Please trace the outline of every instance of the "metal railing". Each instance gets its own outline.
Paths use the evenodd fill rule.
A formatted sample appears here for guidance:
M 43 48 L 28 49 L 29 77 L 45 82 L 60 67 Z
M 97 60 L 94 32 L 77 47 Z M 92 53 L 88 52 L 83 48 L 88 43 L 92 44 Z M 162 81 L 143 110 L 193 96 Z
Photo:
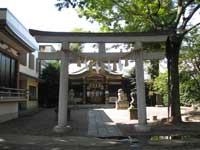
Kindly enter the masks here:
M 28 91 L 24 89 L 10 88 L 0 87 L 0 102 L 3 101 L 3 102 L 6 101 L 25 101 L 27 99 Z

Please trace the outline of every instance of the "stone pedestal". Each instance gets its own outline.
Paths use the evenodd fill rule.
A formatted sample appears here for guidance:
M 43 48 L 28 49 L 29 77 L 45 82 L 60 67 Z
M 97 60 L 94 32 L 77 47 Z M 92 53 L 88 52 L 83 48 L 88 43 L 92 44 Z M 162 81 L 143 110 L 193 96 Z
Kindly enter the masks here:
M 148 132 L 152 129 L 148 126 L 146 125 L 137 124 L 139 125 L 135 125 L 135 130 L 138 132 Z
M 138 115 L 137 108 L 130 108 L 128 109 L 129 113 L 129 119 L 131 120 L 138 119 Z
M 58 125 L 54 127 L 53 130 L 54 132 L 59 133 L 67 133 L 71 131 L 72 129 L 72 127 L 68 125 L 66 126 L 60 126 Z
M 116 109 L 128 109 L 129 107 L 129 102 L 127 101 L 116 101 Z
M 130 106 L 128 109 L 129 113 L 129 118 L 130 120 L 137 119 L 138 119 L 138 113 L 135 103 L 136 105 L 134 97 L 135 93 L 133 92 L 131 92 L 130 95 L 131 99 Z
M 151 121 L 157 121 L 157 116 L 151 116 Z

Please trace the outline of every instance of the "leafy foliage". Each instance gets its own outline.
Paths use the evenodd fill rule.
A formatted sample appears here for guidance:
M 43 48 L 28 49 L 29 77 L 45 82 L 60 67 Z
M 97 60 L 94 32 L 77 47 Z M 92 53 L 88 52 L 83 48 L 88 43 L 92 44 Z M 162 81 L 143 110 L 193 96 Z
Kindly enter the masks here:
M 181 86 L 181 98 L 184 104 L 185 103 L 193 103 L 200 102 L 200 92 L 199 94 L 200 88 L 200 36 L 199 32 L 200 32 L 198 29 L 195 29 L 187 36 L 185 42 L 188 43 L 184 45 L 182 49 L 183 49 L 183 51 L 180 58 L 180 78 L 182 83 Z
M 146 0 L 100 0 L 96 1 L 92 0 L 58 0 L 58 2 L 56 5 L 60 10 L 65 7 L 70 7 L 77 8 L 78 14 L 79 12 L 80 17 L 86 17 L 90 22 L 96 21 L 102 25 L 101 30 L 106 31 L 143 31 L 158 30 L 162 30 L 171 27 L 175 23 L 174 21 L 176 17 L 176 11 L 173 10 L 173 5 L 172 1 L 166 0 L 158 1 L 160 0 L 150 0 L 152 1 Z
M 43 82 L 40 83 L 39 88 L 39 93 L 41 100 L 40 98 L 39 103 L 41 106 L 48 107 L 52 107 L 56 105 L 57 105 L 58 101 L 59 85 L 59 81 L 60 63 L 57 61 L 51 61 L 46 68 L 42 71 L 42 75 L 41 77 L 43 81 Z
M 135 94 L 133 95 L 136 95 L 136 75 L 135 68 L 131 68 L 133 69 L 130 69 L 128 73 L 125 77 L 126 78 L 128 78 L 130 82 L 131 86 L 131 92 Z
M 199 89 L 200 91 L 199 83 L 200 82 L 198 82 L 192 78 L 189 72 L 182 72 L 181 75 L 180 93 L 180 95 L 181 102 L 184 106 L 184 104 L 188 105 L 196 103 L 199 103 L 200 101 L 200 96 Z M 198 80 L 200 79 L 199 77 Z
M 165 105 L 168 104 L 168 85 L 167 87 L 168 80 L 168 76 L 167 72 L 163 73 L 160 73 L 158 77 L 155 79 L 153 87 L 154 91 L 158 94 L 162 95 L 163 97 L 163 102 Z
M 199 94 L 200 88 L 200 35 L 198 30 L 196 29 L 191 32 L 186 38 L 184 45 L 182 48 L 182 52 L 180 56 L 179 66 L 180 68 L 180 101 L 182 105 L 189 105 L 195 103 L 199 103 L 200 101 L 200 92 Z M 168 77 L 167 73 L 162 73 L 156 79 L 154 85 L 154 90 L 158 93 L 163 95 L 164 97 L 164 101 L 166 102 L 168 96 L 167 83 L 167 77 Z

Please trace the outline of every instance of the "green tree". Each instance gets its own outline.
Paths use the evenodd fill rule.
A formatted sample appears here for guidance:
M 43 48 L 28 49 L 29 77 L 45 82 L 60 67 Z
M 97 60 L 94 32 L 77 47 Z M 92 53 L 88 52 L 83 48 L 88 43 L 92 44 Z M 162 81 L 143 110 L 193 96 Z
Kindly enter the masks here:
M 43 82 L 40 83 L 39 88 L 39 94 L 41 98 L 39 104 L 46 107 L 51 107 L 56 106 L 58 102 L 59 85 L 59 81 L 60 63 L 57 61 L 52 61 L 48 63 L 48 65 L 42 72 L 41 78 Z
M 200 31 L 196 29 L 191 32 L 189 36 L 186 36 L 185 41 L 185 43 L 183 47 L 183 50 L 180 56 L 180 78 L 182 83 L 181 86 L 180 90 L 181 98 L 181 102 L 189 104 L 194 103 L 199 103 L 200 101 L 200 92 L 199 94 L 200 88 L 200 35 L 199 33 Z
M 171 26 L 171 21 L 175 19 L 176 15 L 176 11 L 173 8 L 173 2 L 166 0 L 158 1 L 160 0 L 154 0 L 150 1 L 146 0 L 98 0 L 58 0 L 58 2 L 56 5 L 60 11 L 63 7 L 71 7 L 76 8 L 80 16 L 81 17 L 85 17 L 91 22 L 95 21 L 100 23 L 102 32 L 103 31 L 150 31 L 166 29 L 169 26 Z
M 93 21 L 97 21 L 102 25 L 101 29 L 105 31 L 145 31 L 153 31 L 170 30 L 171 32 L 166 43 L 166 53 L 168 61 L 168 75 L 169 103 L 170 105 L 172 122 L 177 123 L 181 122 L 180 106 L 179 83 L 179 70 L 178 65 L 179 59 L 179 55 L 183 39 L 188 32 L 200 25 L 200 21 L 193 25 L 191 23 L 192 18 L 200 8 L 200 0 L 150 0 L 152 1 L 146 0 L 97 0 L 99 1 L 91 0 L 58 0 L 57 6 L 60 10 L 64 7 L 72 7 L 76 8 L 80 16 L 85 16 L 88 20 Z
M 168 103 L 168 85 L 167 87 L 168 80 L 168 76 L 167 72 L 163 72 L 165 73 L 160 73 L 158 77 L 156 77 L 154 82 L 153 89 L 156 93 L 163 96 L 163 101 L 164 105 L 167 105 Z
M 127 75 L 123 76 L 128 79 L 130 83 L 131 92 L 134 93 L 134 97 L 136 98 L 136 78 L 135 67 L 129 70 Z
M 182 47 L 182 52 L 180 55 L 179 65 L 180 69 L 180 101 L 181 105 L 189 105 L 200 102 L 200 92 L 199 94 L 200 88 L 200 48 L 199 50 L 200 44 L 200 35 L 198 29 L 191 31 L 190 35 L 185 37 L 184 43 Z M 160 94 L 163 95 L 165 104 L 168 97 L 167 90 L 167 85 L 166 83 L 168 82 L 167 77 L 167 71 L 166 73 L 162 73 L 155 79 L 154 88 L 155 91 Z
M 150 75 L 150 79 L 147 80 L 147 82 L 149 93 L 148 91 L 149 100 L 151 101 L 151 105 L 155 105 L 157 104 L 156 101 L 157 101 L 156 99 L 158 98 L 158 94 L 155 92 L 153 87 L 154 85 L 155 77 L 156 79 L 159 75 L 159 60 L 155 59 L 154 60 L 150 60 L 150 63 L 147 64 L 149 64 L 147 68 L 147 73 Z M 152 44 L 148 44 L 144 49 L 147 49 L 147 51 L 164 51 L 165 49 L 165 45 L 162 43 L 150 43 Z

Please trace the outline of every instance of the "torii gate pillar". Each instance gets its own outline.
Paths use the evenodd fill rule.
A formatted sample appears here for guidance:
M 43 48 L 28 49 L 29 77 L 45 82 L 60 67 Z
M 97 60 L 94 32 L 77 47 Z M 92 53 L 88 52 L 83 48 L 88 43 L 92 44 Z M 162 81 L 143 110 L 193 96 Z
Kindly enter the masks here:
M 59 133 L 66 132 L 70 130 L 71 130 L 71 128 L 68 124 L 67 122 L 68 104 L 68 80 L 69 76 L 68 72 L 69 60 L 69 51 L 68 53 L 69 47 L 69 43 L 64 42 L 62 46 L 61 57 L 60 77 L 59 86 L 59 94 L 58 111 L 58 125 L 54 127 L 54 131 Z
M 136 65 L 136 81 L 137 99 L 138 121 L 138 125 L 135 126 L 136 130 L 141 131 L 145 131 L 149 130 L 148 126 L 147 125 L 146 105 L 145 94 L 144 74 L 143 59 L 143 55 L 142 44 L 140 42 L 136 42 L 135 47 L 137 49 L 136 52 L 135 67 Z

